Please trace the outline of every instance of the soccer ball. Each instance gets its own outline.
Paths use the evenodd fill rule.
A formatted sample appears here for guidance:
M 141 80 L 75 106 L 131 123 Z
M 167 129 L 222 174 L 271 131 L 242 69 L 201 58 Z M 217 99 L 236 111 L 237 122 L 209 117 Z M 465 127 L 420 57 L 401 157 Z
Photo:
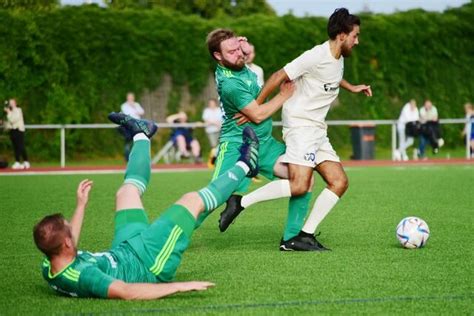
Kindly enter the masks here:
M 426 243 L 429 237 L 430 233 L 429 227 L 425 221 L 419 218 L 415 217 L 406 217 L 399 223 L 397 227 L 396 232 L 397 237 L 401 244 L 405 248 L 412 249 L 419 248 L 423 247 Z

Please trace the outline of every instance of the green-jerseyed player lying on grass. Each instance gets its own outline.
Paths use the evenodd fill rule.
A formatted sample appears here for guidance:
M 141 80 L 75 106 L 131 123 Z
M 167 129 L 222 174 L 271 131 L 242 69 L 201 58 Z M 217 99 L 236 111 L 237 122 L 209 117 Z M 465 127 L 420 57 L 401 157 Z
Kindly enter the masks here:
M 187 248 L 196 225 L 196 218 L 204 211 L 213 210 L 225 202 L 246 176 L 253 177 L 258 173 L 258 140 L 252 128 L 246 128 L 243 132 L 243 143 L 240 149 L 241 155 L 236 165 L 199 191 L 185 194 L 179 199 L 156 220 L 149 225 L 141 199 L 150 178 L 150 139 L 157 130 L 156 125 L 150 121 L 134 119 L 121 113 L 111 113 L 108 118 L 115 123 L 120 124 L 132 133 L 134 142 L 127 167 L 124 182 L 116 194 L 115 230 L 111 249 L 105 252 L 93 253 L 77 250 L 85 210 L 93 181 L 85 180 L 80 183 L 77 192 L 77 207 L 70 221 L 65 220 L 61 213 L 44 217 L 34 228 L 34 240 L 37 246 L 46 256 L 43 262 L 43 276 L 52 288 L 60 293 L 74 297 L 90 297 L 132 299 L 156 299 L 179 292 L 198 290 L 205 290 L 215 284 L 208 282 L 172 282 L 183 253 Z

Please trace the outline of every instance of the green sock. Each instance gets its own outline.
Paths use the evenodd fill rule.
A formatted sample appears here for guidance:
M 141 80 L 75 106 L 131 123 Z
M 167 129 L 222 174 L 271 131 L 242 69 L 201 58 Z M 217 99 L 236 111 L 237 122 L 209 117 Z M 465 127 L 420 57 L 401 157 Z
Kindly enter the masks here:
M 150 179 L 151 169 L 150 146 L 150 141 L 147 139 L 140 139 L 134 141 L 127 166 L 124 183 L 134 184 L 139 190 L 141 195 L 144 193 L 147 187 L 148 183 Z
M 198 191 L 198 193 L 203 201 L 205 206 L 205 209 L 199 216 L 196 223 L 196 228 L 200 226 L 207 216 L 215 209 L 224 203 L 237 188 L 245 177 L 249 169 L 246 170 L 240 166 L 238 161 L 237 165 L 227 171 L 215 179 L 206 187 Z
M 298 235 L 304 225 L 304 221 L 309 207 L 309 202 L 311 198 L 311 192 L 308 192 L 303 195 L 299 196 L 291 197 L 289 203 L 288 217 L 287 222 L 284 233 L 283 240 L 286 241 Z

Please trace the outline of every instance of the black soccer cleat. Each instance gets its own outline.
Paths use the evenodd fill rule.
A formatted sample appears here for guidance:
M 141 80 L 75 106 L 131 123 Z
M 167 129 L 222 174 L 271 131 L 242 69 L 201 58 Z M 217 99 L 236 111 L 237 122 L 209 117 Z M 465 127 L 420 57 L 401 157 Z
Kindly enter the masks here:
M 250 169 L 248 173 L 247 172 L 247 177 L 253 178 L 258 174 L 259 170 L 258 164 L 259 146 L 259 142 L 258 138 L 253 129 L 249 126 L 244 128 L 242 136 L 243 143 L 239 149 L 240 155 L 239 160 L 245 163 Z
M 300 231 L 300 233 L 299 234 L 305 237 L 307 237 L 313 240 L 315 245 L 316 245 L 323 250 L 330 251 L 332 250 L 322 245 L 316 238 L 316 236 L 317 236 L 321 235 L 321 232 L 320 232 L 315 236 L 315 235 L 304 232 L 305 231 Z
M 325 251 L 330 250 L 323 246 L 317 241 L 313 235 L 305 233 L 306 232 L 301 231 L 298 235 L 292 238 L 287 241 L 281 240 L 280 245 L 280 251 Z
M 227 201 L 227 203 L 225 209 L 220 214 L 219 224 L 219 228 L 221 232 L 225 232 L 230 225 L 235 219 L 244 209 L 241 205 L 241 201 L 242 197 L 241 195 L 231 195 Z
M 108 115 L 109 120 L 116 124 L 120 125 L 127 129 L 131 134 L 133 136 L 139 133 L 143 133 L 150 139 L 155 134 L 158 129 L 157 125 L 153 121 L 140 119 L 136 119 L 132 117 L 121 112 L 117 113 L 118 112 L 113 112 Z

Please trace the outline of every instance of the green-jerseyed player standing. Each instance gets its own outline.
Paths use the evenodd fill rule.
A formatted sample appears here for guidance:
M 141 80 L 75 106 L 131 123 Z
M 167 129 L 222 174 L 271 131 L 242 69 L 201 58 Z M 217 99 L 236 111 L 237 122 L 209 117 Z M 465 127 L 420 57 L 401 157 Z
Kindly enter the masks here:
M 261 88 L 258 84 L 257 77 L 245 64 L 245 55 L 251 50 L 245 38 L 236 36 L 232 31 L 224 29 L 217 29 L 208 34 L 207 39 L 209 53 L 217 61 L 216 78 L 217 88 L 224 117 L 224 122 L 222 127 L 214 177 L 218 176 L 227 171 L 237 160 L 240 142 L 237 136 L 245 126 L 251 126 L 255 129 L 260 141 L 259 170 L 262 175 L 272 180 L 276 177 L 287 179 L 288 175 L 287 165 L 280 162 L 279 158 L 285 151 L 285 145 L 272 138 L 272 124 L 271 115 L 281 108 L 284 102 L 290 98 L 295 90 L 293 82 L 284 82 L 280 87 L 280 92 L 267 102 L 259 105 L 256 100 Z M 287 240 L 297 235 L 301 229 L 308 209 L 308 203 L 312 193 L 308 192 L 299 196 L 295 196 L 290 198 L 287 223 L 282 240 Z M 266 195 L 266 199 L 277 198 L 284 196 L 291 197 L 292 193 L 290 187 L 281 185 L 281 180 L 274 180 L 271 185 L 275 187 L 277 193 L 274 197 Z M 237 191 L 245 192 L 249 185 L 249 178 L 238 187 Z M 240 204 L 240 195 L 235 195 L 228 202 L 228 206 L 234 204 Z M 207 214 L 205 213 L 199 218 L 198 222 L 202 221 Z
M 76 251 L 92 181 L 85 180 L 80 183 L 77 192 L 77 205 L 73 216 L 69 223 L 61 214 L 54 214 L 43 218 L 34 228 L 33 234 L 36 245 L 46 256 L 42 263 L 43 276 L 50 286 L 59 293 L 74 297 L 89 297 L 131 299 L 155 299 L 176 293 L 197 290 L 205 290 L 214 284 L 207 282 L 172 282 L 184 252 L 188 246 L 193 232 L 196 226 L 196 219 L 203 211 L 210 212 L 226 201 L 246 176 L 252 177 L 256 175 L 258 168 L 258 139 L 252 128 L 246 128 L 241 135 L 240 156 L 232 168 L 199 191 L 185 194 L 150 225 L 140 197 L 145 191 L 151 175 L 150 144 L 149 138 L 156 132 L 157 128 L 154 122 L 134 119 L 122 113 L 112 113 L 108 116 L 112 121 L 125 127 L 133 136 L 134 142 L 127 167 L 124 182 L 116 194 L 116 208 L 114 237 L 111 249 L 105 252 L 95 253 Z

